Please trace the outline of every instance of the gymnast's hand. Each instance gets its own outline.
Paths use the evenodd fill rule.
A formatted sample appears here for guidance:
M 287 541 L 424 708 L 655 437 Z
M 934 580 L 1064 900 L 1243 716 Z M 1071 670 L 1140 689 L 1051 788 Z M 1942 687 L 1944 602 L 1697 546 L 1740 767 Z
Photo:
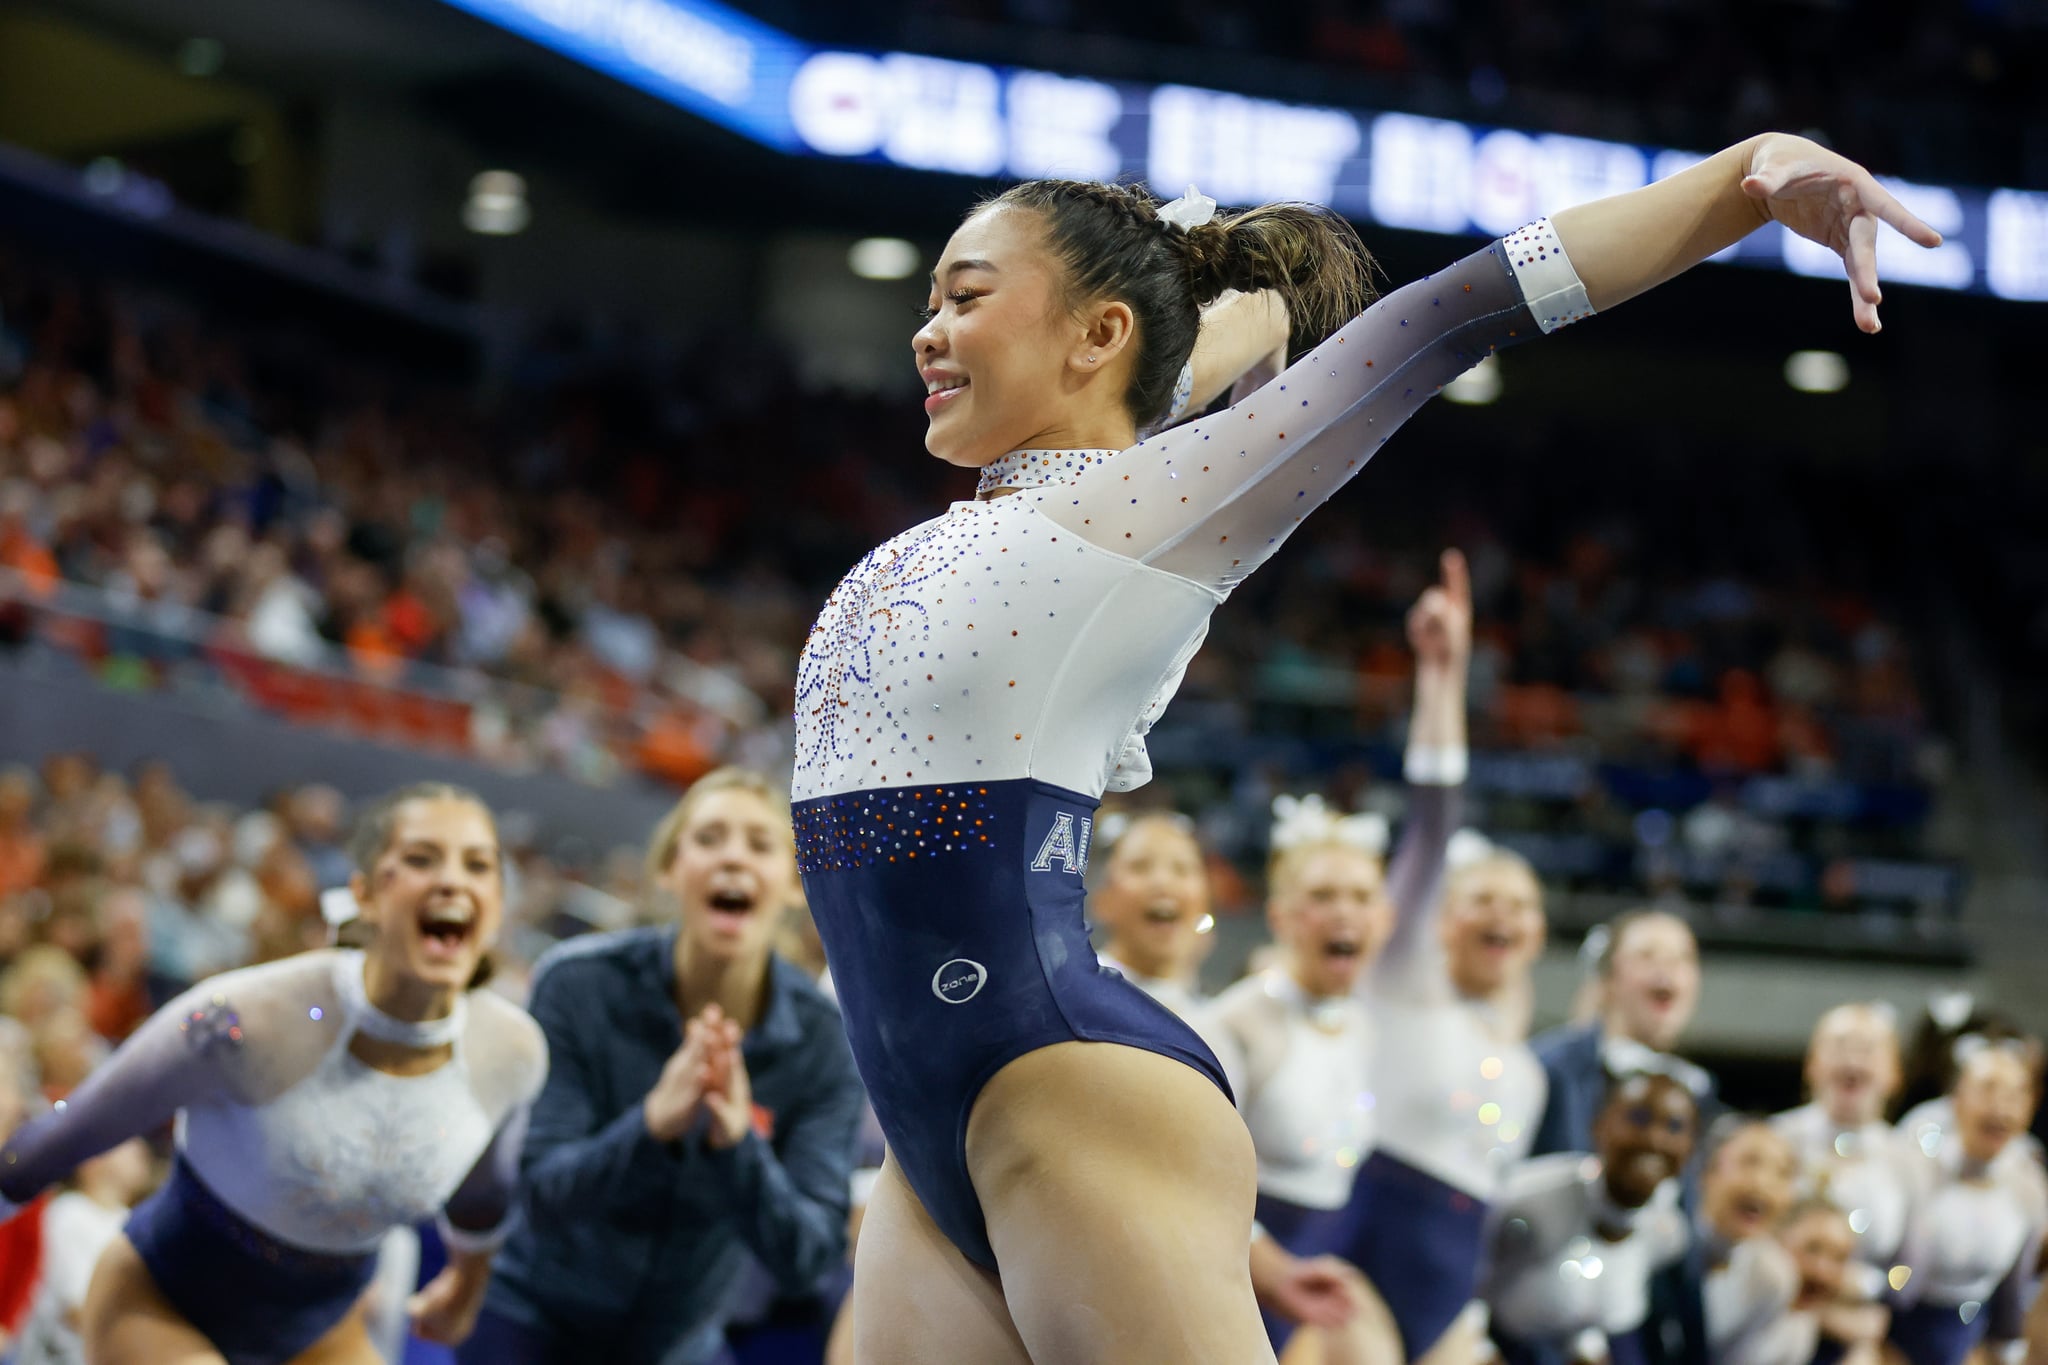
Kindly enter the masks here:
M 1302 1326 L 1330 1330 L 1342 1327 L 1356 1314 L 1358 1307 L 1350 1287 L 1350 1280 L 1357 1272 L 1340 1259 L 1329 1255 L 1298 1260 L 1270 1290 L 1273 1306 L 1281 1315 Z
M 738 1145 L 752 1128 L 753 1110 L 750 1079 L 741 1049 L 742 1031 L 737 1023 L 718 1017 L 711 1022 L 714 1033 L 711 1073 L 702 1102 L 711 1120 L 705 1139 L 713 1149 L 726 1150 Z
M 1842 257 L 1849 280 L 1856 323 L 1866 334 L 1880 331 L 1877 309 L 1881 296 L 1876 267 L 1876 242 L 1880 223 L 1887 223 L 1916 244 L 1930 248 L 1941 244 L 1941 235 L 1910 212 L 1863 167 L 1807 139 L 1787 134 L 1771 134 L 1755 141 L 1742 187 L 1764 214 L 1800 236 L 1827 246 Z
M 430 1282 L 406 1301 L 414 1334 L 426 1342 L 450 1346 L 458 1345 L 470 1335 L 481 1310 L 490 1275 L 491 1255 L 473 1254 L 451 1254 L 447 1266 Z
M 1412 608 L 1407 619 L 1407 634 L 1417 657 L 1418 680 L 1463 680 L 1467 673 L 1472 645 L 1473 614 L 1469 569 L 1460 550 L 1444 550 L 1440 560 L 1442 583 L 1427 589 Z
M 709 1082 L 714 1050 L 719 1044 L 719 1032 L 700 1015 L 685 1024 L 684 1041 L 666 1062 L 658 1080 L 642 1101 L 643 1117 L 649 1134 L 659 1141 L 673 1141 L 683 1136 L 694 1121 Z

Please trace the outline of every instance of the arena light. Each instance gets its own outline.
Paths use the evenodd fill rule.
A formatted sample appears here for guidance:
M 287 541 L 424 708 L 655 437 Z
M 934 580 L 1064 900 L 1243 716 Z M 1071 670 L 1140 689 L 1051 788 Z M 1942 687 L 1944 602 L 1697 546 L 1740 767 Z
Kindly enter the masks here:
M 483 235 L 513 235 L 521 231 L 530 223 L 530 215 L 524 178 L 510 171 L 493 170 L 479 173 L 471 181 L 468 198 L 463 211 L 463 223 L 470 231 Z
M 1474 406 L 1491 404 L 1499 398 L 1502 390 L 1502 381 L 1497 356 L 1489 356 L 1476 366 L 1455 379 L 1443 388 L 1443 396 L 1451 402 Z
M 1849 370 L 1846 360 L 1838 353 L 1830 351 L 1806 350 L 1792 353 L 1785 362 L 1784 377 L 1790 387 L 1802 393 L 1829 394 L 1841 391 L 1849 383 Z
M 848 252 L 848 266 L 852 273 L 863 279 L 889 281 L 905 279 L 916 273 L 921 261 L 920 253 L 911 242 L 899 238 L 871 237 L 855 242 Z

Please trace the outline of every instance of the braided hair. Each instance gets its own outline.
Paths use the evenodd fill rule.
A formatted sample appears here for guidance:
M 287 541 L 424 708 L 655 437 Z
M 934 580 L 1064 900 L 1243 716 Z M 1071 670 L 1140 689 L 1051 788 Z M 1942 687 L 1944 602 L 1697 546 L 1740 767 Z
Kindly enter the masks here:
M 1180 373 L 1193 351 L 1203 306 L 1228 291 L 1274 290 L 1285 302 L 1290 320 L 1290 360 L 1314 346 L 1363 310 L 1373 297 L 1373 260 L 1350 223 L 1329 209 L 1304 203 L 1278 203 L 1218 217 L 1183 232 L 1158 218 L 1159 201 L 1140 186 L 1069 180 L 1032 180 L 1015 185 L 984 204 L 1027 208 L 1043 217 L 1050 245 L 1065 267 L 1064 302 L 1072 308 L 1106 297 L 1126 303 L 1136 320 L 1133 363 L 1125 402 L 1135 423 L 1142 429 L 1166 414 Z

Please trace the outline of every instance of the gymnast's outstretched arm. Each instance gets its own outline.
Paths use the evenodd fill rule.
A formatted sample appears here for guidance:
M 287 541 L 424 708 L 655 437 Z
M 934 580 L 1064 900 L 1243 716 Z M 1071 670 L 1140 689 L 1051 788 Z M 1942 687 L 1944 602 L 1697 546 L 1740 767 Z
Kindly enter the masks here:
M 1543 219 L 1385 297 L 1294 362 L 1274 380 L 1227 409 L 1164 432 L 1087 469 L 1040 505 L 1043 512 L 1083 539 L 1226 593 L 1274 552 L 1296 525 L 1354 475 L 1405 420 L 1445 384 L 1496 350 L 1551 331 L 1643 292 L 1773 220 L 1840 252 L 1850 279 L 1856 320 L 1866 331 L 1877 328 L 1874 237 L 1882 220 L 1925 246 L 1940 241 L 1859 166 L 1804 139 L 1773 133 L 1738 144 L 1659 183 Z

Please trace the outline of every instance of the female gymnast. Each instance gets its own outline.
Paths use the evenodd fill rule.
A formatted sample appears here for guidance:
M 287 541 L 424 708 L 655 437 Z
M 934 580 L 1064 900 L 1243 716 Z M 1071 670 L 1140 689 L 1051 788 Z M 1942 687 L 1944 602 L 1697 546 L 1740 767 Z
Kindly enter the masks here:
M 871 551 L 829 597 L 799 663 L 794 791 L 800 861 L 859 1065 L 892 1151 L 863 1228 L 857 1289 L 858 1354 L 868 1361 L 1254 1361 L 1271 1357 L 1247 1273 L 1256 1162 L 1215 1058 L 1192 1031 L 1097 963 L 1085 937 L 1081 878 L 1100 796 L 1147 780 L 1146 732 L 1173 694 L 1213 610 L 1432 393 L 1489 352 L 1621 303 L 1774 220 L 1837 249 L 1847 262 L 1857 323 L 1877 329 L 1874 235 L 1883 220 L 1930 244 L 1939 241 L 1859 167 L 1808 141 L 1772 134 L 1741 143 L 1655 185 L 1537 222 L 1364 311 L 1368 260 L 1349 227 L 1325 211 L 1289 204 L 1218 218 L 1195 193 L 1162 208 L 1137 189 L 1069 181 L 1025 182 L 973 212 L 948 243 L 932 279 L 931 316 L 912 338 L 936 456 L 981 471 L 980 494 Z M 1290 317 L 1292 365 L 1243 401 L 1138 445 L 1134 434 L 1163 415 L 1196 340 L 1200 304 L 1231 288 L 1279 293 Z
M 82 1316 L 88 1356 L 97 1365 L 375 1363 L 358 1304 L 386 1230 L 440 1216 L 450 1265 L 412 1301 L 415 1331 L 430 1340 L 459 1342 L 475 1320 L 511 1201 L 527 1107 L 547 1073 L 545 1042 L 531 1018 L 496 994 L 468 990 L 502 923 L 501 853 L 492 814 L 474 794 L 438 783 L 400 789 L 367 811 L 352 842 L 352 892 L 372 936 L 364 950 L 320 950 L 211 978 L 163 1007 L 57 1110 L 23 1126 L 0 1153 L 0 1197 L 21 1203 L 91 1156 L 177 1117 L 178 1155 L 166 1184 L 137 1208 L 98 1265 Z
M 1791 1144 L 1799 1159 L 1803 1188 L 1848 1212 L 1858 1237 L 1853 1286 L 1869 1301 L 1885 1295 L 1887 1273 L 1898 1261 L 1912 1203 L 1919 1153 L 1905 1136 L 1886 1121 L 1885 1112 L 1902 1080 L 1899 1043 L 1890 1006 L 1848 1003 L 1828 1011 L 1815 1025 L 1804 1068 L 1811 1102 L 1774 1117 L 1772 1124 Z
M 531 1004 L 557 1063 L 532 1112 L 517 1222 L 475 1334 L 460 1356 L 475 1365 L 566 1365 L 598 1359 L 696 1365 L 720 1356 L 731 1297 L 750 1255 L 789 1293 L 805 1292 L 841 1263 L 862 1097 L 837 1012 L 802 970 L 771 950 L 796 881 L 785 804 L 762 777 L 727 767 L 699 779 L 658 826 L 648 844 L 648 879 L 676 901 L 677 922 L 576 939 L 544 956 L 535 973 Z
M 1961 1365 L 1982 1342 L 2011 1342 L 2022 1337 L 2026 1310 L 2035 1293 L 2041 1244 L 2048 1227 L 2048 1185 L 2037 1163 L 2002 1160 L 2013 1142 L 2026 1132 L 2038 1100 L 2038 1078 L 2024 1046 L 1990 1044 L 1966 1051 L 1950 1096 L 1954 1124 L 1934 1155 L 1924 1157 L 1926 1182 L 1911 1219 L 1901 1260 L 1910 1272 L 1891 1322 L 1890 1342 L 1914 1365 Z
M 1103 881 L 1089 899 L 1089 918 L 1105 935 L 1097 958 L 1184 1020 L 1207 1007 L 1195 980 L 1207 927 L 1202 923 L 1210 911 L 1209 888 L 1202 850 L 1187 819 L 1176 814 L 1152 812 L 1136 816 L 1110 847 Z
M 1466 754 L 1465 681 L 1471 642 L 1470 579 L 1462 556 L 1451 550 L 1442 559 L 1443 584 L 1428 589 L 1410 613 L 1407 630 L 1417 657 L 1415 695 L 1405 767 L 1410 786 L 1409 818 L 1390 868 L 1380 862 L 1385 830 L 1358 817 L 1333 818 L 1317 798 L 1281 806 L 1269 876 L 1268 919 L 1282 955 L 1281 965 L 1240 982 L 1218 998 L 1210 1018 L 1229 1041 L 1224 1060 L 1238 1062 L 1230 1077 L 1252 1138 L 1258 1169 L 1257 1217 L 1261 1228 L 1292 1256 L 1311 1257 L 1344 1247 L 1354 1176 L 1374 1145 L 1375 1022 L 1364 990 L 1369 968 L 1399 926 L 1420 924 L 1441 894 L 1449 839 L 1457 827 Z M 1352 1285 L 1362 1311 L 1321 1343 L 1324 1361 L 1401 1358 L 1392 1334 L 1392 1318 L 1369 1285 Z M 1292 1333 L 1288 1322 L 1269 1312 L 1266 1325 L 1278 1349 Z
M 1508 1365 L 1542 1365 L 1569 1360 L 1618 1365 L 1642 1365 L 1647 1357 L 1639 1334 L 1650 1314 L 1650 1278 L 1682 1255 L 1690 1242 L 1685 1213 L 1678 1207 L 1678 1178 L 1692 1152 L 1698 1113 L 1690 1087 L 1662 1072 L 1617 1076 L 1595 1121 L 1593 1156 L 1561 1152 L 1522 1163 L 1509 1177 L 1490 1221 L 1488 1271 L 1483 1296 L 1490 1309 L 1493 1337 Z
M 1806 1198 L 1787 1212 L 1776 1238 L 1789 1260 L 1793 1287 L 1788 1308 L 1750 1341 L 1738 1365 L 1880 1365 L 1890 1314 L 1885 1304 L 1871 1301 L 1857 1282 L 1855 1255 L 1859 1241 L 1846 1212 L 1826 1199 Z
M 1604 1100 L 1609 1076 L 1652 1067 L 1685 1081 L 1699 1100 L 1710 1101 L 1715 1087 L 1707 1072 L 1670 1054 L 1698 1006 L 1701 976 L 1697 941 L 1686 921 L 1664 910 L 1629 911 L 1589 933 L 1586 948 L 1592 950 L 1591 997 L 1580 1019 L 1537 1036 L 1530 1042 L 1548 1077 L 1548 1096 L 1532 1149 L 1536 1155 L 1589 1150 L 1593 1121 Z
M 1711 1135 L 1703 1171 L 1697 1232 L 1700 1240 L 1698 1293 L 1702 1303 L 1708 1357 L 1722 1365 L 1754 1365 L 1768 1354 L 1773 1330 L 1798 1296 L 1798 1267 L 1773 1234 L 1795 1200 L 1798 1161 L 1788 1142 L 1764 1120 L 1729 1115 Z

